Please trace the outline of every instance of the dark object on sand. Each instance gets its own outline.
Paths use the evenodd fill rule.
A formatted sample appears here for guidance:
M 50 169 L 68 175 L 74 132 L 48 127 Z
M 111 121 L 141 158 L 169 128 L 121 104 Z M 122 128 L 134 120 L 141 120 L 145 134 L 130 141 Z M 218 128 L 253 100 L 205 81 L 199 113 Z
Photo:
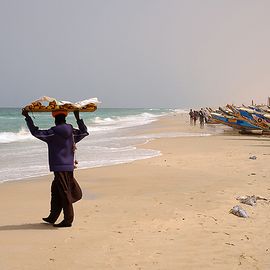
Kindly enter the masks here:
M 251 195 L 253 196 L 245 196 L 237 197 L 236 199 L 242 203 L 245 204 L 252 206 L 256 205 L 257 201 L 257 199 L 255 195 Z
M 251 195 L 253 196 L 245 195 L 247 196 L 240 196 L 236 198 L 239 201 L 244 204 L 250 205 L 252 206 L 256 205 L 257 201 L 260 200 L 268 201 L 268 199 L 260 196 Z

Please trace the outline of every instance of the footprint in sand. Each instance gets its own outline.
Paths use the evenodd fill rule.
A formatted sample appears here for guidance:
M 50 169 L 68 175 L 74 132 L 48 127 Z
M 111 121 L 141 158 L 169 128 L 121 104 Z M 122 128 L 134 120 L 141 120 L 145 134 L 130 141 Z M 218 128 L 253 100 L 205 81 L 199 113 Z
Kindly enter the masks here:
M 250 263 L 255 267 L 257 268 L 255 269 L 260 269 L 256 267 L 256 262 L 257 264 L 258 260 L 252 256 L 248 256 L 243 253 L 243 255 L 242 253 L 239 257 L 239 265 L 242 265 L 247 263 L 250 264 Z

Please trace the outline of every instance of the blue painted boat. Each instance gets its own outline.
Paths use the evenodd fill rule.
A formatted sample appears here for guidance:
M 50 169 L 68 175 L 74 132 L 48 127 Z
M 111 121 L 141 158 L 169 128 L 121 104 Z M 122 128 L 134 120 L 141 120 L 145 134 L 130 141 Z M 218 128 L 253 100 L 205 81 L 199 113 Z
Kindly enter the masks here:
M 264 131 L 269 131 L 270 129 L 270 123 L 268 119 L 261 113 L 260 112 L 244 108 L 239 108 L 240 115 L 245 119 L 251 124 L 255 125 L 260 128 Z
M 227 116 L 217 113 L 211 113 L 211 116 L 217 121 L 221 123 L 236 129 L 241 130 L 257 130 L 261 129 L 261 128 L 246 121 L 242 119 L 239 119 L 235 117 L 231 116 Z

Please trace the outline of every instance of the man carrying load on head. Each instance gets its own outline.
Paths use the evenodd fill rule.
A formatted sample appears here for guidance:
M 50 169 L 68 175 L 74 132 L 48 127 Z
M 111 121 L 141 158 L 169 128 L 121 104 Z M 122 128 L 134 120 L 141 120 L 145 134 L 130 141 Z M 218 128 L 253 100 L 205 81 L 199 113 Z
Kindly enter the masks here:
M 74 212 L 72 204 L 82 198 L 82 193 L 80 187 L 75 179 L 73 175 L 74 169 L 74 160 L 75 144 L 89 134 L 83 120 L 79 118 L 79 111 L 74 111 L 74 115 L 77 121 L 79 129 L 74 129 L 71 124 L 66 124 L 66 117 L 69 112 L 62 110 L 53 111 L 52 115 L 55 119 L 55 126 L 47 130 L 39 130 L 39 128 L 35 126 L 32 119 L 29 115 L 27 111 L 23 109 L 22 114 L 25 118 L 28 127 L 32 135 L 48 144 L 49 163 L 50 171 L 54 171 L 54 179 L 51 186 L 51 207 L 49 216 L 42 219 L 45 221 L 52 224 L 56 227 L 71 227 L 74 217 Z M 54 224 L 58 218 L 63 208 L 64 220 L 58 224 Z

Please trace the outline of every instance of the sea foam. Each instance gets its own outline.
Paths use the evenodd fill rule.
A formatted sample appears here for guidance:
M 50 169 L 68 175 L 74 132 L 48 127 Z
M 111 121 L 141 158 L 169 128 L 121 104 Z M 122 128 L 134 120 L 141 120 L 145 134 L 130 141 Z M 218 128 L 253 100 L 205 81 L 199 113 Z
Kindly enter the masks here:
M 117 129 L 126 128 L 145 125 L 153 122 L 157 120 L 162 114 L 140 113 L 142 114 L 125 116 L 107 117 L 103 118 L 99 117 L 95 117 L 95 118 L 87 128 L 91 131 L 101 132 L 106 131 L 113 131 Z
M 25 128 L 21 128 L 18 132 L 0 132 L 0 144 L 11 143 L 16 142 L 20 142 L 24 141 L 33 140 L 33 136 L 31 135 L 29 131 L 28 132 Z

